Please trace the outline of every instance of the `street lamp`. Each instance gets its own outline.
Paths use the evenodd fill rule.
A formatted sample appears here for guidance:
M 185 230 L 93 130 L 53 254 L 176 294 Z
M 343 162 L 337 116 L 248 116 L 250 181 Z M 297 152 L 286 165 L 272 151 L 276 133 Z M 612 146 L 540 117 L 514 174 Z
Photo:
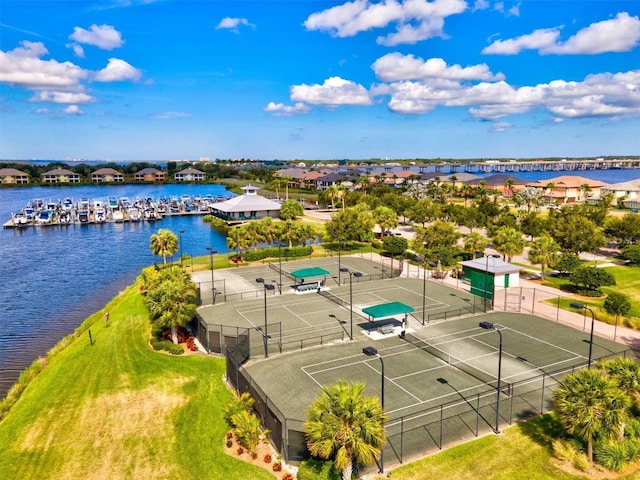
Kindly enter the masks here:
M 344 272 L 349 274 L 349 282 L 350 290 L 349 288 L 350 296 L 350 340 L 353 340 L 353 305 L 352 284 L 352 280 L 353 276 L 358 277 L 358 278 L 362 276 L 362 273 L 357 271 L 351 271 L 347 268 L 340 268 L 339 271 Z
M 184 230 L 179 230 L 180 238 L 180 260 L 181 268 L 183 265 L 183 248 L 182 235 L 184 234 Z
M 425 325 L 425 320 L 426 300 L 426 276 L 427 272 L 426 267 L 426 259 L 424 255 L 420 255 L 419 261 L 423 267 L 423 280 L 422 303 L 422 325 Z
M 279 260 L 279 282 L 278 284 L 279 294 L 282 295 L 282 267 L 281 260 L 282 256 L 281 251 L 281 245 L 279 242 L 278 246 Z
M 489 276 L 488 266 L 489 264 L 489 258 L 498 258 L 501 256 L 498 254 L 485 254 L 486 262 L 485 268 L 484 283 L 484 312 L 487 312 L 487 302 L 488 292 L 491 291 L 492 303 L 493 301 L 493 294 L 495 286 L 495 277 L 493 280 L 494 284 L 492 284 L 491 289 L 488 288 Z M 495 274 L 495 267 L 494 269 L 494 276 Z M 494 264 L 495 266 L 495 259 Z
M 571 303 L 570 306 L 576 309 L 582 309 L 590 312 L 591 318 L 591 327 L 589 345 L 588 364 L 588 368 L 591 369 L 592 357 L 592 352 L 593 340 L 594 328 L 595 316 L 593 310 L 587 306 L 583 304 L 579 303 Z
M 496 422 L 495 424 L 494 433 L 498 434 L 500 433 L 499 424 L 500 395 L 501 381 L 502 348 L 503 340 L 501 331 L 496 328 L 493 323 L 485 321 L 479 323 L 479 327 L 484 329 L 496 331 L 499 335 L 499 353 L 498 368 L 497 387 L 496 410 Z
M 207 247 L 205 248 L 209 251 L 210 257 L 211 279 L 212 301 L 214 305 L 216 302 L 216 293 L 214 279 L 213 254 L 214 255 L 218 253 L 218 252 L 211 247 Z
M 273 284 L 267 283 L 265 282 L 264 278 L 256 278 L 256 282 L 262 284 L 264 288 L 264 318 L 263 339 L 265 355 L 265 358 L 268 358 L 268 334 L 267 311 L 267 290 L 274 290 L 275 288 Z
M 368 356 L 376 356 L 380 359 L 381 365 L 381 405 L 384 413 L 384 389 L 385 385 L 384 362 L 382 356 L 378 353 L 377 348 L 370 346 L 362 348 L 363 353 Z M 381 447 L 380 462 L 380 468 L 379 473 L 384 475 L 384 451 Z
M 340 272 L 343 271 L 341 265 L 341 250 L 344 239 L 337 239 L 339 240 L 338 253 L 339 268 L 338 277 L 338 284 L 340 287 L 341 283 L 341 279 Z

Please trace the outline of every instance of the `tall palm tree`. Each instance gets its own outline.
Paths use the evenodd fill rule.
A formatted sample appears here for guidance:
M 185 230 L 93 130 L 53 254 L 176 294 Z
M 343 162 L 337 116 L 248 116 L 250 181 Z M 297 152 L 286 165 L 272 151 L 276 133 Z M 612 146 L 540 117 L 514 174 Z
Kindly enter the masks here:
M 360 187 L 363 192 L 365 198 L 366 198 L 367 190 L 370 184 L 371 180 L 369 176 L 367 175 L 361 175 L 358 179 L 356 184 Z
M 272 245 L 274 241 L 278 238 L 277 227 L 275 222 L 269 217 L 263 217 L 258 223 L 261 236 L 266 243 Z
M 364 383 L 351 383 L 340 381 L 334 385 L 324 386 L 320 395 L 311 405 L 307 412 L 308 420 L 304 424 L 308 448 L 312 455 L 325 459 L 333 459 L 335 465 L 342 473 L 343 480 L 351 480 L 354 461 L 366 465 L 378 459 L 386 439 L 384 424 L 386 417 L 379 400 L 375 397 L 363 397 Z
M 619 388 L 614 381 L 606 376 L 603 372 L 596 369 L 587 369 L 576 372 L 567 376 L 561 385 L 553 392 L 554 404 L 554 409 L 559 420 L 569 434 L 574 435 L 587 442 L 587 456 L 589 463 L 593 463 L 593 442 L 596 437 L 610 438 L 617 437 L 621 427 L 627 420 L 627 411 L 629 404 L 629 397 Z
M 556 243 L 554 239 L 547 235 L 543 235 L 533 242 L 531 245 L 528 255 L 529 260 L 534 264 L 541 264 L 541 279 L 544 280 L 545 268 L 550 265 L 554 265 L 558 261 L 560 254 L 560 246 Z
M 464 245 L 466 250 L 471 250 L 475 260 L 477 251 L 483 251 L 486 249 L 488 241 L 484 236 L 477 232 L 472 232 L 465 236 L 464 241 Z
M 228 231 L 226 241 L 227 247 L 233 250 L 234 248 L 237 252 L 237 258 L 239 262 L 242 258 L 242 254 L 243 250 L 249 246 L 248 242 L 241 227 L 234 227 Z
M 151 252 L 155 255 L 163 257 L 163 263 L 167 264 L 167 257 L 177 253 L 179 246 L 177 237 L 171 230 L 165 229 L 159 229 L 157 233 L 150 236 L 150 246 Z
M 582 193 L 582 199 L 584 202 L 588 198 L 588 194 L 592 189 L 588 183 L 583 183 L 580 187 L 580 189 Z
M 495 237 L 493 239 L 494 248 L 507 259 L 508 262 L 511 262 L 513 256 L 521 254 L 524 250 L 525 242 L 522 236 L 522 232 L 512 227 L 501 227 L 496 233 Z
M 618 386 L 630 396 L 633 402 L 636 411 L 640 410 L 640 367 L 635 360 L 627 357 L 618 357 L 599 362 L 598 367 L 614 380 Z

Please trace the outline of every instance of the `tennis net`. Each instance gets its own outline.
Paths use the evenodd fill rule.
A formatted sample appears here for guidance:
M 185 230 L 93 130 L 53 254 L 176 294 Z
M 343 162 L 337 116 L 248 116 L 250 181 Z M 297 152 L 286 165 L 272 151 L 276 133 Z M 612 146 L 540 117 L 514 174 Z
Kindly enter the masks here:
M 477 380 L 495 389 L 498 387 L 498 379 L 495 377 L 477 368 L 449 353 L 444 351 L 422 339 L 408 333 L 405 333 L 405 339 L 414 346 L 438 358 L 446 363 L 471 376 Z M 500 386 L 500 391 L 509 397 L 511 394 L 511 384 L 501 379 Z
M 276 264 L 271 262 L 268 262 L 268 267 L 271 269 L 277 271 L 275 272 L 281 273 L 287 277 L 292 280 L 297 280 L 291 274 L 291 273 L 281 268 Z
M 345 307 L 349 307 L 349 302 L 347 302 L 335 295 L 326 290 L 320 290 L 318 293 L 322 296 L 328 299 L 341 306 Z

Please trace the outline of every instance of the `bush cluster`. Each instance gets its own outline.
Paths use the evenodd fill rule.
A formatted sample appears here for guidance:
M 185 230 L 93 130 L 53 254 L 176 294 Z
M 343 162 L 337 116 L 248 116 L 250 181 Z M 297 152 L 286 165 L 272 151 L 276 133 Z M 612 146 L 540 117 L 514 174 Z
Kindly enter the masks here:
M 152 348 L 156 351 L 162 350 L 167 352 L 173 355 L 182 355 L 184 352 L 183 348 L 179 345 L 177 345 L 172 342 L 168 340 L 160 340 L 155 338 L 151 338 L 151 344 Z
M 296 246 L 298 247 L 285 248 L 269 247 L 261 249 L 250 251 L 243 253 L 243 257 L 245 261 L 256 261 L 268 258 L 278 258 L 280 252 L 282 255 L 283 259 L 303 257 L 309 256 L 312 254 L 313 250 L 312 246 Z
M 342 476 L 331 461 L 325 461 L 314 458 L 300 462 L 297 476 L 298 480 L 341 480 Z

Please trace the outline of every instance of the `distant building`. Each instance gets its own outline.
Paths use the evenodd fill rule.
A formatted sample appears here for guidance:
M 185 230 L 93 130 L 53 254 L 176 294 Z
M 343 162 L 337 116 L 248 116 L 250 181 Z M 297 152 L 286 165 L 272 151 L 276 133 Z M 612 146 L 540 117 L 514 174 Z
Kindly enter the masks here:
M 622 205 L 628 208 L 638 208 L 640 201 L 640 177 L 633 180 L 612 184 L 601 188 L 600 195 L 601 196 L 608 194 L 612 194 L 614 197 L 614 204 Z
M 585 202 L 592 198 L 599 198 L 601 193 L 601 188 L 607 186 L 606 183 L 580 176 L 566 175 L 529 183 L 525 186 L 537 188 L 541 191 L 541 197 L 548 202 L 555 202 L 563 204 L 581 202 Z
M 120 172 L 112 168 L 101 168 L 92 173 L 91 177 L 93 183 L 105 183 L 124 182 L 124 175 Z
M 80 183 L 80 175 L 70 170 L 59 167 L 55 169 L 41 174 L 42 181 L 45 183 Z
M 140 170 L 134 174 L 134 181 L 156 182 L 160 182 L 164 181 L 166 177 L 166 173 L 156 168 L 149 167 Z
M 188 167 L 174 174 L 174 177 L 177 182 L 191 182 L 204 181 L 206 177 L 205 173 L 196 169 L 192 167 Z
M 29 183 L 29 178 L 28 174 L 16 169 L 10 168 L 0 169 L 0 183 L 5 184 L 25 184 Z
M 258 219 L 266 217 L 277 218 L 281 207 L 280 203 L 274 201 L 257 195 L 257 187 L 248 185 L 242 188 L 244 194 L 225 201 L 212 204 L 210 206 L 212 214 L 219 218 L 230 222 L 254 219 Z

